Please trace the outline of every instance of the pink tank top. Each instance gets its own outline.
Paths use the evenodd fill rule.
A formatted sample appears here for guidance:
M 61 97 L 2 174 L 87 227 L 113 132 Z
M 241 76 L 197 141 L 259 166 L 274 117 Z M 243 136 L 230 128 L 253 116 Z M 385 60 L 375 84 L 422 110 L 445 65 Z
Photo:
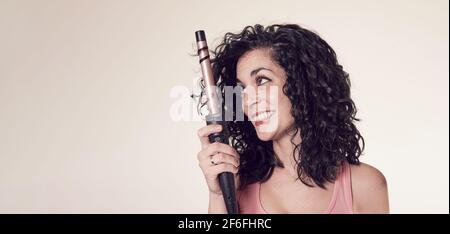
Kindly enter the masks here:
M 352 203 L 352 193 L 351 182 L 350 167 L 348 163 L 344 162 L 341 167 L 337 178 L 335 181 L 332 197 L 327 209 L 322 213 L 329 214 L 353 214 Z M 260 199 L 260 188 L 261 184 L 258 182 L 249 185 L 242 191 L 240 193 L 238 198 L 239 210 L 241 214 L 268 214 L 262 206 Z

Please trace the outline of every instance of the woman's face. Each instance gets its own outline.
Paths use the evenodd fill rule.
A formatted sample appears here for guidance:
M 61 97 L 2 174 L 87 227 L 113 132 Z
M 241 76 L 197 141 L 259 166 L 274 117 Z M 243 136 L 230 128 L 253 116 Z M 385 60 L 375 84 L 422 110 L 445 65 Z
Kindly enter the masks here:
M 287 96 L 282 91 L 286 78 L 285 70 L 272 59 L 269 49 L 256 49 L 246 53 L 239 58 L 237 65 L 237 73 L 238 85 L 243 86 L 243 109 L 245 114 L 253 124 L 256 130 L 259 139 L 263 141 L 276 140 L 287 134 L 294 124 L 294 119 L 290 113 L 291 107 L 291 103 Z

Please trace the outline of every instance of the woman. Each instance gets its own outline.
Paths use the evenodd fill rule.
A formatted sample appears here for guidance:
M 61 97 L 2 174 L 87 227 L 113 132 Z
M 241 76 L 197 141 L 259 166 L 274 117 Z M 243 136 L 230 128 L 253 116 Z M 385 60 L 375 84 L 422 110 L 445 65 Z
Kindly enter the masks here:
M 209 213 L 227 213 L 216 175 L 226 171 L 235 173 L 238 202 L 240 213 L 389 213 L 387 184 L 383 174 L 372 166 L 359 162 L 359 157 L 364 149 L 364 140 L 354 124 L 356 112 L 356 107 L 350 96 L 350 83 L 348 75 L 338 63 L 334 50 L 316 34 L 297 25 L 289 24 L 264 27 L 260 25 L 248 26 L 239 34 L 227 33 L 222 42 L 213 52 L 212 66 L 214 75 L 223 93 L 225 86 L 241 86 L 242 107 L 245 117 L 244 121 L 235 120 L 226 123 L 231 136 L 231 146 L 219 143 L 209 143 L 208 135 L 222 130 L 219 124 L 202 127 L 198 132 L 202 147 L 198 155 L 199 164 L 205 176 L 209 190 Z

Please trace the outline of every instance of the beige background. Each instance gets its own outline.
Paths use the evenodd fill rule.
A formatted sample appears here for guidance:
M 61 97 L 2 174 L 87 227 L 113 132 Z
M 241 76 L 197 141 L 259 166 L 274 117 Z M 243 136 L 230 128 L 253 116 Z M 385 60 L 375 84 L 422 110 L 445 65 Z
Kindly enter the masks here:
M 200 147 L 195 133 L 204 123 L 200 121 L 173 121 L 169 113 L 170 107 L 178 99 L 169 97 L 173 86 L 184 86 L 192 90 L 192 80 L 199 76 L 198 59 L 189 55 L 194 52 L 194 30 L 204 29 L 212 46 L 226 31 L 239 31 L 247 24 L 296 23 L 316 31 L 336 50 L 339 59 L 351 76 L 353 97 L 359 109 L 358 115 L 363 121 L 358 125 L 367 142 L 367 148 L 361 160 L 379 168 L 388 179 L 392 213 L 449 213 L 449 207 L 449 133 L 448 0 L 359 1 L 194 1 L 28 0 L 0 0 L 0 213 L 207 213 L 207 188 L 197 164 L 196 154 Z

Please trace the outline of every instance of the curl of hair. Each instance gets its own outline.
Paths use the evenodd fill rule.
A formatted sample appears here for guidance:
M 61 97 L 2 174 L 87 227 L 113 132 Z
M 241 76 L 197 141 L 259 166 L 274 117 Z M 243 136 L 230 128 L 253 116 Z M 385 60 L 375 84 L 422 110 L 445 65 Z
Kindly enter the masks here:
M 359 157 L 364 149 L 364 139 L 353 122 L 359 120 L 356 116 L 356 107 L 350 96 L 350 83 L 349 76 L 338 62 L 335 52 L 326 42 L 315 33 L 295 24 L 277 24 L 265 27 L 258 24 L 254 26 L 247 26 L 239 33 L 226 33 L 223 39 L 215 49 L 211 51 L 213 72 L 217 85 L 222 92 L 222 98 L 224 98 L 224 86 L 236 86 L 236 69 L 239 58 L 247 52 L 257 49 L 269 49 L 273 60 L 285 70 L 287 76 L 283 91 L 292 104 L 291 113 L 295 121 L 295 133 L 300 132 L 301 144 L 294 144 L 294 135 L 291 140 L 295 147 L 292 155 L 297 163 L 298 179 L 308 186 L 316 185 L 323 188 L 326 182 L 334 182 L 337 177 L 339 167 L 344 160 L 351 164 L 359 164 Z M 234 121 L 228 121 L 227 126 L 231 139 L 230 144 L 239 152 L 241 162 L 239 170 L 240 181 L 239 189 L 243 189 L 248 184 L 266 181 L 272 174 L 274 167 L 283 166 L 273 151 L 272 141 L 265 142 L 258 139 L 255 128 L 245 115 L 244 121 L 235 120 L 237 106 L 232 107 Z M 200 97 L 199 109 L 207 103 Z M 204 84 L 201 83 L 202 92 L 200 96 L 204 94 Z

